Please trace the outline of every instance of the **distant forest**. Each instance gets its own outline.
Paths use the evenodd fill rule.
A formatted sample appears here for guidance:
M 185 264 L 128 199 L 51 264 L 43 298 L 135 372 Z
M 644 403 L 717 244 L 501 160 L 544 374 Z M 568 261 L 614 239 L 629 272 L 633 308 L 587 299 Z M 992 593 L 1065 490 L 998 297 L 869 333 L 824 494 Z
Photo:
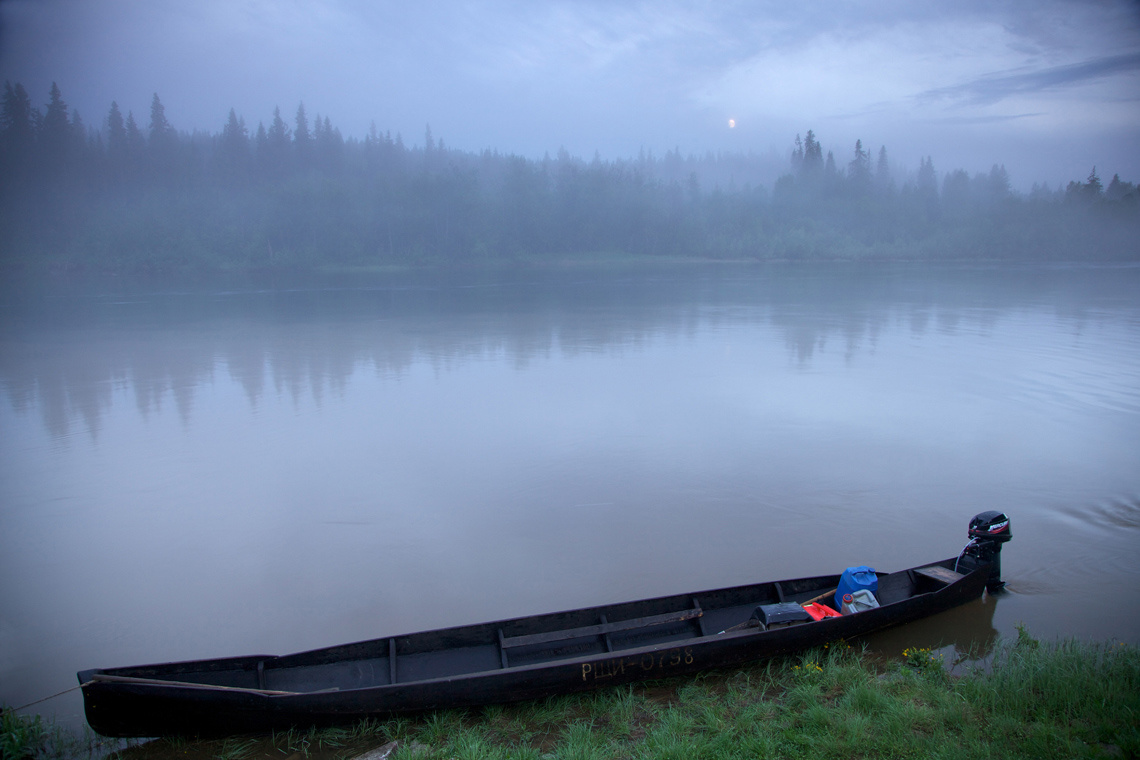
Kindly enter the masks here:
M 1115 175 L 1105 186 L 1096 171 L 1057 190 L 1035 186 L 1027 195 L 1013 191 L 1003 166 L 972 176 L 962 170 L 938 173 L 929 157 L 899 185 L 884 146 L 876 152 L 857 141 L 852 152 L 837 158 L 811 130 L 796 138 L 788 171 L 769 188 L 757 181 L 759 158 L 742 153 L 683 157 L 679 151 L 615 161 L 558 155 L 537 160 L 491 151 L 475 153 L 451 149 L 427 131 L 419 147 L 372 128 L 364 139 L 345 138 L 328 117 L 310 116 L 301 104 L 288 122 L 276 109 L 270 122 L 251 128 L 232 108 L 220 133 L 180 132 L 168 121 L 157 93 L 145 127 L 114 103 L 97 125 L 88 125 L 68 107 L 54 83 L 42 112 L 20 84 L 5 83 L 0 124 L 0 266 L 9 273 L 170 273 L 261 270 L 364 269 L 394 266 L 470 266 L 567 260 L 575 257 L 733 260 L 888 259 L 1126 260 L 1140 258 L 1140 191 Z

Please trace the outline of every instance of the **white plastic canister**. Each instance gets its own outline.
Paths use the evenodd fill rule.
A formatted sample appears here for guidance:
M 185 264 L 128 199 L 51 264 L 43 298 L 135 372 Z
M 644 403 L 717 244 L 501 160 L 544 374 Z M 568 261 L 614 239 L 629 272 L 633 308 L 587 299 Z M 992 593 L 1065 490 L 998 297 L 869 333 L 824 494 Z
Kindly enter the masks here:
M 877 608 L 880 606 L 876 598 L 872 592 L 868 590 L 862 589 L 844 595 L 841 612 L 844 614 L 850 614 L 869 609 Z

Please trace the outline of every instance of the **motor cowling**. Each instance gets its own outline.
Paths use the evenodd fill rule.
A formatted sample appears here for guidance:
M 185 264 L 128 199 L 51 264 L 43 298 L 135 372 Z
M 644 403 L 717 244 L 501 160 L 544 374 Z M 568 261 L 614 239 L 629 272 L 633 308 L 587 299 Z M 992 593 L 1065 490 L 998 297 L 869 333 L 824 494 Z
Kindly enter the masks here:
M 968 532 L 969 537 L 973 539 L 994 541 L 1000 544 L 1011 540 L 1010 520 L 1004 513 L 996 511 L 986 511 L 974 516 L 970 522 Z
M 1001 579 L 1001 546 L 1012 539 L 1010 520 L 1004 513 L 992 510 L 976 514 L 969 523 L 968 535 L 971 540 L 964 550 L 958 562 L 962 569 L 970 571 L 988 563 L 990 570 L 986 588 L 991 593 L 999 590 L 1006 585 Z

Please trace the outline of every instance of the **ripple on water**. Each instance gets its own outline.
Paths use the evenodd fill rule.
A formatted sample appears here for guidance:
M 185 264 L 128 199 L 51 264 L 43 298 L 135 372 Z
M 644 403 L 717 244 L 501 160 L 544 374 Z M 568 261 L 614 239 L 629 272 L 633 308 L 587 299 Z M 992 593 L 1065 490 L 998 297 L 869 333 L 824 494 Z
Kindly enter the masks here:
M 1140 530 L 1140 494 L 1131 496 L 1112 498 L 1089 504 L 1066 505 L 1055 510 L 1056 514 L 1072 527 L 1098 531 L 1104 533 L 1116 534 L 1121 530 Z
M 1089 502 L 1064 504 L 1050 510 L 1050 515 L 1061 527 L 1048 530 L 1049 544 L 1037 547 L 1032 555 L 1020 552 L 1014 568 L 1006 568 L 1004 574 L 1010 592 L 1026 595 L 1050 594 L 1087 587 L 1091 584 L 1103 585 L 1108 578 L 1131 578 L 1140 573 L 1140 556 L 1135 550 L 1137 534 L 1140 529 L 1140 496 L 1124 496 Z

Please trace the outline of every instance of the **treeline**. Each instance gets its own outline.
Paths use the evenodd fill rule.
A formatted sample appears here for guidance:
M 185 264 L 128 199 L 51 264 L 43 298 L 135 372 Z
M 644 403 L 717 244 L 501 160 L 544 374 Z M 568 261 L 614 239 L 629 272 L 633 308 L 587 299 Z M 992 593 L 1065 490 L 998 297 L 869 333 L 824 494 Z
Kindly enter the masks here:
M 220 133 L 179 132 L 169 123 L 159 96 L 154 95 L 145 127 L 114 103 L 97 125 L 86 125 L 53 84 L 42 112 L 20 84 L 5 83 L 0 123 L 0 254 L 7 269 L 112 272 L 484 264 L 555 259 L 583 254 L 715 259 L 904 258 L 1136 259 L 1140 198 L 1136 186 L 1115 176 L 1105 187 L 1094 169 L 1087 180 L 1056 190 L 1040 187 L 1025 195 L 1012 191 L 1004 166 L 973 177 L 961 170 L 938 175 L 929 157 L 910 176 L 894 171 L 884 146 L 874 156 L 857 141 L 852 158 L 839 162 L 810 129 L 792 150 L 790 171 L 767 189 L 759 180 L 764 160 L 741 154 L 682 156 L 679 150 L 618 161 L 582 160 L 563 152 L 537 161 L 492 151 L 473 153 L 450 149 L 427 130 L 421 146 L 372 128 L 363 139 L 344 138 L 328 117 L 310 117 L 302 103 L 288 122 L 276 109 L 271 120 L 251 129 L 232 108 Z

